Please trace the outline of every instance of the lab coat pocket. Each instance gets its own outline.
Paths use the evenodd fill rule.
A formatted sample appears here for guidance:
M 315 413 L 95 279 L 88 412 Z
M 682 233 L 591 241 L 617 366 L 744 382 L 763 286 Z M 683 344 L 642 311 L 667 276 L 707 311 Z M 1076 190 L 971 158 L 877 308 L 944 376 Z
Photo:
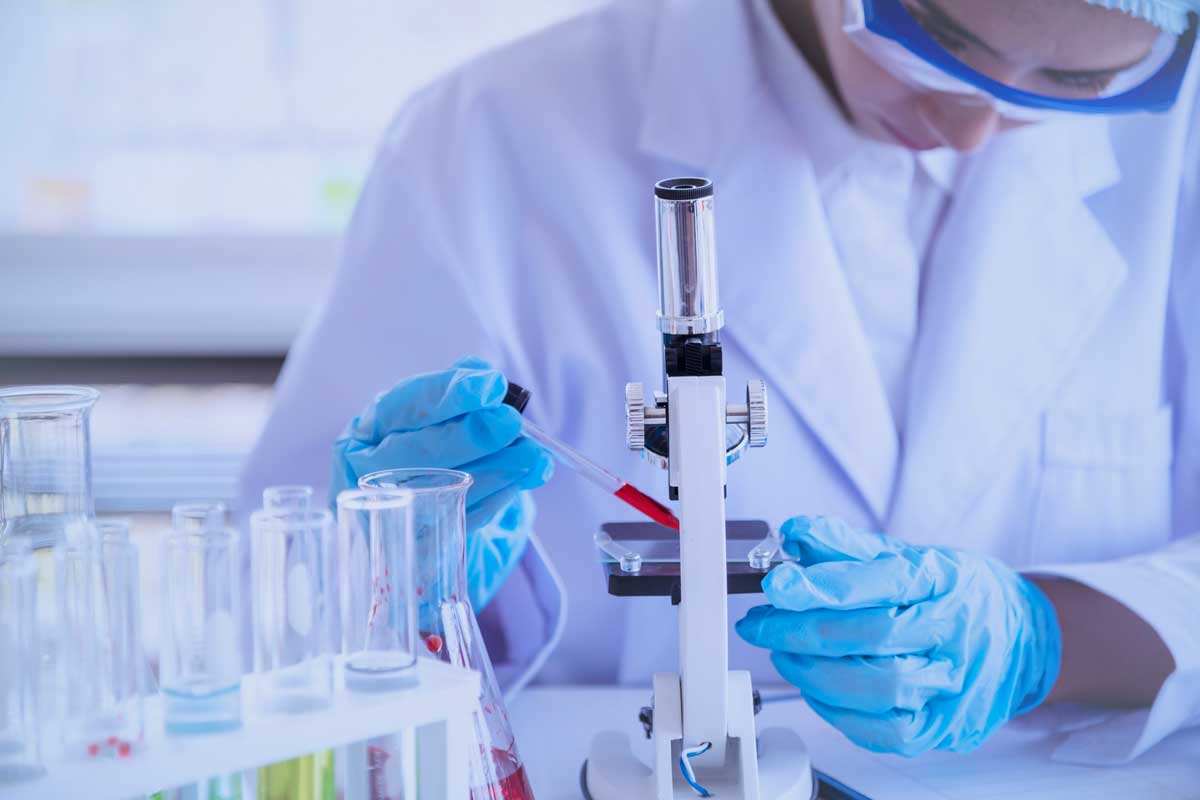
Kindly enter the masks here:
M 1118 416 L 1101 416 L 1053 410 L 1043 415 L 1041 472 L 1034 521 L 1030 561 L 1034 563 L 1071 562 L 1112 559 L 1163 545 L 1169 539 L 1171 515 L 1171 464 L 1173 452 L 1172 411 L 1168 405 L 1150 413 Z

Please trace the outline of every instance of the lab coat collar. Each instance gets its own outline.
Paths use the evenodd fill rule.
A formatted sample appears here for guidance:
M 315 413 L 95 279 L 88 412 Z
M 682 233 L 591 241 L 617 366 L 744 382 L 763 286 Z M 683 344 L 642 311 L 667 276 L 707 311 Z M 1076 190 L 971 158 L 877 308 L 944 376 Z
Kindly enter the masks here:
M 952 203 L 925 274 L 920 329 L 912 363 L 903 460 L 887 530 L 929 543 L 953 544 L 966 515 L 993 477 L 1017 457 L 1023 434 L 1031 429 L 1101 321 L 1128 273 L 1124 258 L 1086 205 L 1089 197 L 1120 180 L 1119 169 L 1104 119 L 1062 120 L 1000 134 L 983 152 L 970 158 L 959 184 L 960 202 Z
M 728 321 L 724 336 L 740 347 L 768 383 L 773 410 L 783 405 L 796 412 L 846 474 L 875 520 L 882 523 L 890 502 L 898 465 L 898 440 L 888 400 L 849 290 L 828 225 L 811 160 L 798 148 L 794 131 L 764 95 L 747 134 L 738 144 L 740 159 L 715 173 L 722 295 Z M 780 486 L 796 498 L 798 513 L 803 510 L 803 487 Z
M 715 180 L 722 298 L 729 322 L 723 335 L 739 345 L 767 381 L 773 398 L 800 415 L 859 490 L 865 506 L 880 522 L 888 509 L 897 468 L 897 440 L 890 408 L 829 234 L 813 167 L 795 131 L 766 89 L 755 49 L 752 21 L 745 3 L 692 3 L 664 2 L 649 67 L 650 79 L 639 142 L 643 151 L 697 170 Z

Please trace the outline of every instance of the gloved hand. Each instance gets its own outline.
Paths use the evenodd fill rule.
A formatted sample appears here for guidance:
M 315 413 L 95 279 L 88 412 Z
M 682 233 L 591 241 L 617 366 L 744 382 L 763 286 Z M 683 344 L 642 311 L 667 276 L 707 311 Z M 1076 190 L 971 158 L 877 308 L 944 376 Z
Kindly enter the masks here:
M 508 383 L 502 374 L 482 359 L 468 356 L 456 362 L 450 370 L 408 377 L 380 395 L 357 417 L 353 419 L 335 443 L 330 493 L 331 504 L 341 490 L 356 487 L 360 477 L 379 470 L 406 468 L 454 468 L 470 473 L 474 479 L 467 498 L 467 568 L 472 604 L 478 612 L 487 604 L 521 558 L 533 520 L 534 506 L 526 491 L 546 483 L 554 469 L 549 451 L 520 433 L 521 415 L 503 402 Z
M 1042 703 L 1056 681 L 1060 665 L 1061 639 L 1055 610 L 1036 586 L 995 560 L 953 549 L 915 546 L 852 528 L 838 519 L 796 517 L 781 526 L 785 552 L 798 560 L 777 565 L 762 581 L 770 605 L 755 607 L 736 625 L 737 632 L 751 644 L 771 649 L 773 663 L 783 677 L 800 688 L 812 709 L 857 744 L 870 750 L 913 756 L 933 748 L 964 752 L 980 745 L 1001 723 Z

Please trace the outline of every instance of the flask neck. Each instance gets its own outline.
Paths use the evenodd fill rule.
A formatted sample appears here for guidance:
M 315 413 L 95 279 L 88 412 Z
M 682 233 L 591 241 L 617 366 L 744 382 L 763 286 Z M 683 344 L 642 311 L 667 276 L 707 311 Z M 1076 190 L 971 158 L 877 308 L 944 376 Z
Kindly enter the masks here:
M 421 602 L 437 602 L 465 600 L 469 599 L 466 563 L 465 489 L 454 496 L 439 498 L 437 502 L 426 506 L 430 511 L 418 516 L 416 536 L 418 587 L 422 589 Z M 429 575 L 421 575 L 426 565 L 432 567 Z

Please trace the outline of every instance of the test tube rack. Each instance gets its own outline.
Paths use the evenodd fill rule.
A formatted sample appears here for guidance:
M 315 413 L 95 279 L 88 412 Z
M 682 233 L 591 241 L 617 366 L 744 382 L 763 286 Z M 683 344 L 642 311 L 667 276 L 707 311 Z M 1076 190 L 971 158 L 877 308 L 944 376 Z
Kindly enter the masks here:
M 228 732 L 170 736 L 164 732 L 161 697 L 146 698 L 146 731 L 144 744 L 127 757 L 65 757 L 53 743 L 61 739 L 55 726 L 44 726 L 44 774 L 34 779 L 0 784 L 0 800 L 21 800 L 32 797 L 103 800 L 143 796 L 203 780 L 209 777 L 253 769 L 309 754 L 411 729 L 419 736 L 419 797 L 440 800 L 468 800 L 468 750 L 473 740 L 472 717 L 480 692 L 480 674 L 429 659 L 417 659 L 417 685 L 392 691 L 352 692 L 342 685 L 342 658 L 335 660 L 335 693 L 330 707 L 301 714 L 269 714 L 256 712 L 257 686 L 267 676 L 245 675 L 242 684 L 243 720 L 241 727 Z

